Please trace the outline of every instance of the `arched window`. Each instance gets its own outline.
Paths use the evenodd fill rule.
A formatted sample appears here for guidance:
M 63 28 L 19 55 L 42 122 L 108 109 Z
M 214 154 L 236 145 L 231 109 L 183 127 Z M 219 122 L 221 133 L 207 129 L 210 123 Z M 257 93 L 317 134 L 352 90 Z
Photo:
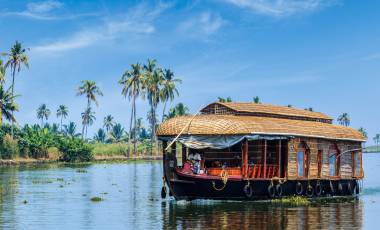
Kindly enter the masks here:
M 329 175 L 333 177 L 338 176 L 339 176 L 340 162 L 339 152 L 336 146 L 332 145 L 329 150 Z
M 305 144 L 304 143 L 300 143 L 298 146 L 297 153 L 297 173 L 298 177 L 307 177 L 308 175 L 308 151 Z

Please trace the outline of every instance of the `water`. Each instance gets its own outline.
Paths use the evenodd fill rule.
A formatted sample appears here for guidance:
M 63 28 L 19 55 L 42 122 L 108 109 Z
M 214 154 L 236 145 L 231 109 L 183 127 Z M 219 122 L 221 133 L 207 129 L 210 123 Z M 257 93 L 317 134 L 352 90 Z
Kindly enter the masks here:
M 160 161 L 85 165 L 78 167 L 63 165 L 47 165 L 35 167 L 0 167 L 0 180 L 3 190 L 2 200 L 0 204 L 0 229 L 179 229 L 259 229 L 263 228 L 278 229 L 286 228 L 291 229 L 337 229 L 378 229 L 378 220 L 380 216 L 380 180 L 378 176 L 380 172 L 380 154 L 364 154 L 364 161 L 366 177 L 364 183 L 365 189 L 359 199 L 346 202 L 330 202 L 326 204 L 304 207 L 283 207 L 254 202 L 230 202 L 210 201 L 176 202 L 172 200 L 161 201 L 160 192 L 162 184 L 162 166 Z M 93 202 L 89 199 L 95 196 L 103 198 L 102 202 Z

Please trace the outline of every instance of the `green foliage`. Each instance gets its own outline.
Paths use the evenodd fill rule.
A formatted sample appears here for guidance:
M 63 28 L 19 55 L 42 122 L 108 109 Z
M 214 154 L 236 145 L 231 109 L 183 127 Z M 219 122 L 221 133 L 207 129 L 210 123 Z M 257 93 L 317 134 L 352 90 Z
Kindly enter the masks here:
M 24 131 L 21 136 L 19 140 L 20 150 L 23 156 L 27 157 L 38 158 L 45 158 L 49 157 L 48 154 L 48 149 L 51 147 L 57 146 L 57 136 L 49 132 L 49 128 L 43 128 L 43 129 L 24 127 Z
M 59 149 L 62 154 L 60 160 L 67 162 L 83 162 L 90 161 L 93 159 L 92 148 L 81 139 L 77 138 L 61 138 L 59 142 Z
M 8 134 L 7 134 L 2 138 L 2 142 L 0 148 L 0 157 L 3 159 L 11 159 L 18 155 L 19 151 L 18 142 L 13 137 Z

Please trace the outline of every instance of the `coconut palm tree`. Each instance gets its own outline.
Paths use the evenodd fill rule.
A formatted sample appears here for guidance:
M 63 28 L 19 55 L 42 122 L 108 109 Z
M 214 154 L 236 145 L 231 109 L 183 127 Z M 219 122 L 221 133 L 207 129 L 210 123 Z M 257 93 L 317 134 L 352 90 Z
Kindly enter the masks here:
M 6 90 L 4 90 L 3 85 L 0 85 L 0 125 L 2 125 L 3 121 L 3 117 L 7 120 L 12 122 L 16 122 L 16 120 L 13 114 L 13 111 L 18 111 L 18 107 L 16 103 L 14 101 L 14 97 L 17 97 L 12 95 L 10 89 Z
M 112 142 L 116 142 L 117 143 L 122 141 L 126 138 L 124 138 L 124 133 L 125 133 L 124 129 L 120 123 L 118 123 L 114 125 L 109 135 L 110 135 L 110 139 Z
M 82 140 L 83 138 L 87 138 L 87 135 L 88 127 L 93 124 L 94 120 L 96 119 L 94 114 L 95 114 L 91 109 L 91 107 L 88 107 L 85 111 L 81 113 L 82 121 Z M 83 135 L 84 133 L 84 136 Z
M 361 126 L 358 130 L 365 138 L 369 137 L 367 135 L 367 131 L 362 127 Z
M 94 141 L 95 140 L 99 142 L 104 143 L 106 139 L 106 131 L 105 133 L 104 129 L 100 128 L 97 132 L 94 137 Z
M 173 101 L 175 97 L 175 96 L 179 96 L 179 93 L 177 87 L 177 83 L 179 84 L 183 82 L 179 79 L 175 79 L 174 77 L 174 73 L 169 69 L 164 69 L 163 72 L 163 77 L 162 88 L 160 92 L 160 98 L 161 100 L 164 104 L 162 116 L 162 121 L 164 120 L 165 112 L 168 100 Z
M 373 139 L 376 145 L 379 146 L 380 140 L 380 134 L 376 134 L 374 138 Z
M 256 104 L 261 104 L 261 100 L 260 99 L 258 96 L 256 96 L 253 98 L 253 102 Z
M 349 117 L 348 113 L 344 113 L 337 118 L 339 119 L 337 119 L 340 125 L 349 126 L 350 124 L 350 115 Z
M 77 94 L 78 96 L 85 95 L 87 99 L 87 106 L 85 112 L 81 114 L 83 119 L 83 114 L 86 114 L 86 110 L 87 111 L 87 115 L 91 115 L 89 114 L 90 112 L 93 117 L 95 113 L 91 111 L 91 102 L 93 102 L 98 106 L 97 96 L 103 96 L 103 94 L 99 87 L 97 86 L 95 81 L 85 80 L 81 81 L 82 85 L 78 88 Z M 83 139 L 85 129 L 87 132 L 87 127 L 84 126 L 82 129 L 82 137 Z M 88 121 L 83 120 L 82 124 L 87 125 L 89 125 Z M 90 117 L 85 117 L 88 118 Z
M 131 103 L 131 108 L 132 106 L 131 114 L 129 130 L 128 147 L 128 158 L 130 155 L 131 138 L 132 130 L 132 120 L 134 124 L 133 127 L 136 127 L 136 100 L 140 95 L 144 97 L 143 91 L 144 89 L 143 85 L 144 77 L 141 65 L 139 63 L 131 65 L 131 70 L 125 72 L 119 82 L 122 86 L 122 95 L 126 98 L 127 96 Z M 136 136 L 134 132 L 134 138 L 133 153 L 136 154 Z
M 146 67 L 145 72 L 146 70 L 145 83 L 145 84 L 147 96 L 151 109 L 150 108 L 151 117 L 156 119 L 150 119 L 151 123 L 151 139 L 152 145 L 150 146 L 153 146 L 153 142 L 155 142 L 155 129 L 157 121 L 156 116 L 156 112 L 158 104 L 160 101 L 160 88 L 163 81 L 162 69 L 155 69 L 154 68 L 153 73 L 151 73 L 147 71 L 148 67 Z M 151 150 L 152 152 L 152 147 Z
M 41 119 L 41 127 L 44 127 L 44 118 L 47 122 L 49 115 L 50 117 L 51 112 L 50 109 L 48 109 L 46 104 L 42 104 L 38 107 L 37 112 L 37 118 L 40 119 Z
M 6 54 L 8 57 L 8 59 L 5 65 L 5 69 L 10 68 L 12 75 L 11 94 L 14 101 L 14 93 L 15 81 L 16 71 L 18 74 L 21 70 L 21 67 L 24 66 L 28 68 L 29 68 L 29 62 L 28 57 L 26 54 L 26 49 L 22 47 L 22 45 L 20 42 L 16 41 L 12 48 L 11 47 L 10 53 Z M 13 136 L 13 121 L 12 119 L 11 135 Z M 12 114 L 13 116 L 13 112 L 12 110 Z
M 5 68 L 3 61 L 3 60 L 0 59 L 0 84 L 3 85 L 5 81 L 5 71 L 6 73 Z
M 60 131 L 62 132 L 63 127 L 62 124 L 63 119 L 67 119 L 66 118 L 68 115 L 68 111 L 69 113 L 67 106 L 63 105 L 60 105 L 58 109 L 57 110 L 56 115 L 58 119 L 60 116 Z
M 224 103 L 227 102 L 232 102 L 232 98 L 230 97 L 225 98 L 219 97 L 218 98 L 218 102 Z
M 114 123 L 113 119 L 115 119 L 110 115 L 106 115 L 108 116 L 104 117 L 103 126 L 104 127 L 106 128 L 106 132 L 109 133 L 109 132 L 114 125 Z
M 74 122 L 70 122 L 66 125 L 64 125 L 64 134 L 67 136 L 76 137 L 81 135 L 82 134 L 77 134 L 76 131 L 76 124 Z

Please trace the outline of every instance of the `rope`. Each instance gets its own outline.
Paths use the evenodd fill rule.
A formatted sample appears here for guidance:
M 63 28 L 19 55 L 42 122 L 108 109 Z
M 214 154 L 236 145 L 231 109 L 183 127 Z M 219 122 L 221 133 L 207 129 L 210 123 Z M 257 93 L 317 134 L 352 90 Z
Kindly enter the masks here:
M 216 188 L 215 183 L 215 181 L 212 181 L 213 188 L 217 191 L 221 191 L 225 188 L 228 181 L 228 171 L 224 169 L 223 169 L 220 174 L 221 180 L 222 178 L 223 186 L 220 188 Z

